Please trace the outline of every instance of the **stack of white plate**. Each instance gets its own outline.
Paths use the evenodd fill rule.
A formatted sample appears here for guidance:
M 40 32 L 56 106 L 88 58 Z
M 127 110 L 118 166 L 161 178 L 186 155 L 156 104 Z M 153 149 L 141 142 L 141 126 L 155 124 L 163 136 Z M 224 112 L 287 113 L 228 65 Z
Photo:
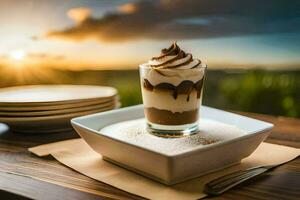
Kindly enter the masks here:
M 32 86 L 28 86 L 12 87 L 0 89 L 0 122 L 8 124 L 13 132 L 28 133 L 49 133 L 66 131 L 71 129 L 70 120 L 72 118 L 85 115 L 114 109 L 120 106 L 116 89 L 110 87 L 98 86 L 76 85 L 36 85 Z

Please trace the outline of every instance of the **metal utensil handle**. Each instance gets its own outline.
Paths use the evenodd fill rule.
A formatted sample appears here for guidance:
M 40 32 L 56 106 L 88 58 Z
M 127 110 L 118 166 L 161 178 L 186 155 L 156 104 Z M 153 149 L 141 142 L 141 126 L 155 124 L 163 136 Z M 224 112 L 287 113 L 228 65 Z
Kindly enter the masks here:
M 269 169 L 270 168 L 260 167 L 256 167 L 258 168 L 254 168 L 242 171 L 235 172 L 217 179 L 212 181 L 205 185 L 205 187 L 204 192 L 211 195 L 219 195 L 230 189 L 235 186 L 251 178 L 263 173 Z

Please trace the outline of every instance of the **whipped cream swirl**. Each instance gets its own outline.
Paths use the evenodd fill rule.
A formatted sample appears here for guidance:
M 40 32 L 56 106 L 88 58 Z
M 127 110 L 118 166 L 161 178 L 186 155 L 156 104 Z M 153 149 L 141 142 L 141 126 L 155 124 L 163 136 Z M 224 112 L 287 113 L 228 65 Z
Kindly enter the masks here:
M 201 61 L 198 59 L 194 59 L 192 55 L 192 54 L 184 52 L 177 44 L 175 41 L 169 48 L 162 49 L 161 51 L 161 55 L 152 58 L 147 64 L 149 66 L 155 69 L 192 69 L 201 66 Z
M 147 79 L 151 85 L 155 86 L 161 83 L 168 83 L 174 86 L 178 86 L 181 82 L 186 81 L 190 81 L 195 84 L 203 78 L 205 73 L 206 65 L 202 63 L 199 59 L 194 59 L 190 53 L 187 53 L 180 49 L 180 48 L 175 42 L 168 48 L 162 50 L 160 56 L 154 57 L 149 61 L 145 63 L 140 65 L 141 69 L 140 71 L 142 79 Z

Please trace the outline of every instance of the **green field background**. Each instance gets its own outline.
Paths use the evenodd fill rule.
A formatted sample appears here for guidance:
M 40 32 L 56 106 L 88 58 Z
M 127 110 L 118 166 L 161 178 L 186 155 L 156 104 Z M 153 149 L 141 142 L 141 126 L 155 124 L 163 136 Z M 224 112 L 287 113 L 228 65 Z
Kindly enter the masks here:
M 224 109 L 252 112 L 275 115 L 279 115 L 293 117 L 300 117 L 300 71 L 272 71 L 254 69 L 250 70 L 208 70 L 206 76 L 204 92 L 203 104 L 214 107 Z M 50 69 L 45 68 L 43 75 L 35 74 L 23 74 L 22 79 L 2 72 L 0 76 L 0 87 L 5 87 L 9 86 L 33 84 L 79 84 L 106 85 L 116 87 L 119 92 L 121 102 L 123 107 L 134 105 L 142 103 L 138 71 L 134 70 L 106 71 L 73 71 Z

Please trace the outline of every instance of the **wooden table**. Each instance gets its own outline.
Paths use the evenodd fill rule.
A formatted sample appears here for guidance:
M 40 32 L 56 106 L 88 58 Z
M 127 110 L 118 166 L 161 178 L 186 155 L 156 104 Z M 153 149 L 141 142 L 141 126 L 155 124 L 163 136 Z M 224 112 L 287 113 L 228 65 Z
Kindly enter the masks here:
M 76 133 L 72 132 L 48 135 L 21 135 L 9 132 L 0 135 L 0 199 L 73 199 L 144 199 L 87 177 L 80 174 L 59 163 L 51 157 L 43 158 L 38 158 L 27 151 L 27 148 L 41 144 L 72 138 L 78 137 Z M 288 163 L 243 184 L 218 197 L 209 197 L 213 199 L 300 199 L 300 157 Z M 285 145 L 300 148 L 300 119 L 287 118 L 247 113 L 242 113 L 245 115 L 270 122 L 276 124 L 272 134 L 268 137 L 267 142 Z M 66 186 L 61 186 L 54 184 L 56 181 Z

